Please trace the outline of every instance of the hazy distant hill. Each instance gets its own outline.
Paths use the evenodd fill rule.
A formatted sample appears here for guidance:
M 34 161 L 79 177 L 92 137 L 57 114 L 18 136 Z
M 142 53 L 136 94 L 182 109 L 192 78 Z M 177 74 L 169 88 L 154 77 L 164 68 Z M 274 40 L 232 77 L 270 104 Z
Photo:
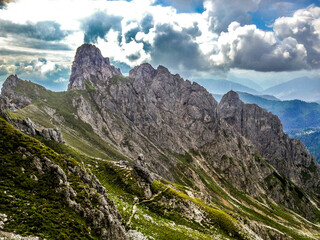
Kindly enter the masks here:
M 224 94 L 231 90 L 237 91 L 246 92 L 253 94 L 258 94 L 259 92 L 252 88 L 247 87 L 239 83 L 236 83 L 228 80 L 224 80 L 220 79 L 221 80 L 205 79 L 201 79 L 199 80 L 195 80 L 195 82 L 196 82 L 203 86 L 210 92 L 216 94 Z
M 259 92 L 262 92 L 263 90 L 263 88 L 258 84 L 252 80 L 245 78 L 240 78 L 230 75 L 232 76 L 228 76 L 228 80 L 232 82 L 240 84 L 251 89 L 253 89 Z
M 260 96 L 255 96 L 247 93 L 239 92 L 240 99 L 246 103 L 254 103 L 278 116 L 281 120 L 285 131 L 293 129 L 298 129 L 305 128 L 316 127 L 320 126 L 320 105 L 316 103 L 309 103 L 299 100 L 291 100 L 285 101 L 269 100 Z
M 289 100 L 298 99 L 306 101 L 311 102 L 319 101 L 320 97 L 320 78 L 313 78 L 303 77 L 301 78 L 297 78 L 292 80 L 272 87 L 267 89 L 262 93 L 266 94 L 273 95 L 283 100 Z

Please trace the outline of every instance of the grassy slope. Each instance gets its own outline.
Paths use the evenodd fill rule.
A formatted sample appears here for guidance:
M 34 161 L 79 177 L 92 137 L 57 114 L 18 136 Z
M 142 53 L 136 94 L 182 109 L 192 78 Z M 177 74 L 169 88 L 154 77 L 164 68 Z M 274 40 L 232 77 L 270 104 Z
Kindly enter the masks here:
M 220 196 L 225 202 L 218 200 L 212 205 L 207 205 L 199 199 L 190 197 L 186 194 L 186 190 L 195 191 L 187 187 L 168 182 L 168 181 L 159 182 L 155 181 L 152 186 L 153 193 L 155 193 L 168 187 L 170 188 L 149 204 L 138 205 L 138 210 L 132 224 L 132 228 L 140 231 L 146 235 L 159 239 L 176 239 L 204 239 L 229 238 L 227 234 L 232 233 L 235 238 L 241 239 L 243 235 L 238 235 L 237 222 L 235 219 L 248 219 L 244 221 L 256 221 L 267 225 L 272 228 L 276 229 L 297 240 L 316 239 L 320 237 L 319 232 L 319 228 L 291 211 L 274 203 L 269 202 L 269 206 L 263 204 L 257 200 L 229 186 L 229 190 L 236 196 L 239 201 L 236 201 L 230 197 L 208 176 L 202 172 L 201 175 L 208 180 L 206 182 L 216 196 Z M 137 187 L 135 174 L 130 170 L 115 166 L 112 162 L 99 160 L 84 156 L 79 152 L 69 148 L 68 146 L 51 142 L 45 142 L 57 151 L 84 160 L 87 167 L 91 168 L 102 184 L 106 187 L 109 197 L 114 200 L 117 207 L 125 221 L 128 221 L 135 196 L 142 196 L 142 190 Z M 193 203 L 205 211 L 211 222 L 211 227 L 202 223 L 201 224 L 188 220 L 180 214 L 180 209 L 162 204 L 161 197 L 169 199 L 177 204 L 182 203 L 186 204 Z M 299 232 L 304 227 L 305 232 Z
M 5 225 L 4 230 L 10 232 L 15 232 L 26 235 L 35 235 L 49 239 L 94 239 L 89 230 L 83 218 L 82 218 L 64 204 L 64 198 L 61 194 L 57 193 L 55 187 L 60 184 L 55 181 L 50 172 L 45 172 L 41 174 L 30 166 L 33 158 L 37 157 L 41 159 L 45 157 L 58 164 L 63 169 L 78 164 L 75 160 L 57 154 L 51 149 L 45 146 L 38 141 L 18 131 L 0 117 L 0 208 L 0 212 L 9 216 L 8 221 Z M 83 191 L 78 186 L 81 181 L 78 176 L 72 176 L 70 181 L 72 186 L 80 193 Z M 38 180 L 34 180 L 31 176 L 36 176 Z
M 71 101 L 73 94 L 83 94 L 85 98 L 93 89 L 86 91 L 74 91 L 57 93 L 46 90 L 36 84 L 31 87 L 29 82 L 24 82 L 19 86 L 20 90 L 27 89 L 31 92 L 27 94 L 35 97 L 33 100 L 33 105 L 27 107 L 19 111 L 18 114 L 30 118 L 44 126 L 48 127 L 52 127 L 53 123 L 43 109 L 44 105 L 55 109 L 65 120 L 64 125 L 58 126 L 62 128 L 62 132 L 67 143 L 76 149 L 72 149 L 65 145 L 45 142 L 58 152 L 73 156 L 80 161 L 84 160 L 104 185 L 108 191 L 109 196 L 114 200 L 119 210 L 126 221 L 128 220 L 130 214 L 134 196 L 139 196 L 139 191 L 134 184 L 129 184 L 128 179 L 132 174 L 116 167 L 104 160 L 118 160 L 126 158 L 100 139 L 100 138 L 93 134 L 91 127 L 74 117 L 75 111 L 72 107 Z M 213 209 L 220 209 L 230 214 L 235 218 L 239 218 L 257 221 L 279 230 L 296 239 L 309 239 L 308 237 L 304 237 L 301 233 L 297 233 L 301 226 L 315 233 L 319 232 L 319 228 L 298 217 L 286 209 L 277 205 L 267 206 L 261 202 L 234 189 L 226 183 L 223 187 L 240 201 L 235 200 L 228 194 L 209 176 L 201 169 L 192 169 L 199 174 L 201 180 L 210 189 L 215 206 L 208 206 L 204 207 L 208 213 Z M 132 223 L 132 227 L 156 239 L 165 239 L 169 236 L 174 239 L 197 239 L 196 236 L 200 239 L 214 239 L 213 235 L 218 235 L 225 236 L 225 232 L 220 230 L 221 228 L 228 232 L 225 227 L 215 221 L 215 215 L 211 216 L 213 220 L 212 222 L 215 227 L 211 230 L 193 222 L 186 222 L 184 217 L 174 212 L 179 212 L 179 209 L 167 209 L 159 205 L 161 201 L 141 206 L 138 205 L 138 211 Z M 185 193 L 186 187 L 166 182 L 160 184 L 169 184 L 172 190 L 165 192 L 166 198 L 171 198 L 175 195 L 174 199 L 181 199 L 188 202 L 199 204 L 203 207 L 201 200 L 189 199 Z M 190 155 L 180 156 L 174 153 L 170 153 L 180 162 L 179 166 L 183 168 L 188 168 L 190 160 Z M 100 161 L 93 157 L 105 159 Z M 78 152 L 79 149 L 84 153 Z M 182 183 L 187 181 L 183 179 Z M 157 187 L 153 189 L 156 191 Z
M 90 91 L 94 91 L 90 88 L 86 91 L 53 92 L 44 88 L 39 85 L 25 81 L 20 81 L 16 90 L 17 91 L 32 97 L 32 104 L 23 109 L 18 111 L 18 115 L 21 115 L 25 117 L 29 117 L 44 127 L 59 127 L 63 133 L 64 139 L 68 144 L 76 148 L 80 149 L 86 154 L 96 157 L 110 159 L 110 155 L 114 159 L 119 160 L 126 159 L 124 155 L 119 154 L 114 148 L 107 144 L 98 136 L 94 134 L 90 125 L 82 121 L 76 117 L 76 111 L 72 105 L 72 100 L 76 95 L 81 95 L 88 99 Z M 59 123 L 46 113 L 47 106 L 48 107 L 55 110 L 56 114 L 63 117 L 62 124 Z

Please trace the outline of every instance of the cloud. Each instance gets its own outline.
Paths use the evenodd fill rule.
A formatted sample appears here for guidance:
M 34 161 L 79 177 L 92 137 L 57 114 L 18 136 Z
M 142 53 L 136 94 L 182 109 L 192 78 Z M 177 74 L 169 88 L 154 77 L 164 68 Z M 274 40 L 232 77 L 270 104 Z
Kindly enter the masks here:
M 178 12 L 182 12 L 186 13 L 193 12 L 201 12 L 204 10 L 203 5 L 203 0 L 159 0 L 154 3 L 166 6 L 172 6 L 177 9 Z
M 141 28 L 140 27 L 136 27 L 134 28 L 133 28 L 124 33 L 125 38 L 125 42 L 128 43 L 133 40 L 134 40 L 137 34 L 137 33 L 141 31 Z
M 180 31 L 173 29 L 173 26 L 166 24 L 156 26 L 156 34 L 152 48 L 151 55 L 152 61 L 154 65 L 161 64 L 165 65 L 173 69 L 178 70 L 195 70 L 202 71 L 210 69 L 209 62 L 199 48 L 198 44 L 192 40 L 192 36 L 188 33 L 188 29 L 183 29 Z
M 47 41 L 58 41 L 63 39 L 70 33 L 67 31 L 61 30 L 60 26 L 61 25 L 57 23 L 52 21 L 44 21 L 38 22 L 34 24 L 34 23 L 19 24 L 4 20 L 0 20 L 0 36 L 5 36 L 8 34 L 18 35 L 23 36 L 29 38 L 37 39 Z
M 26 55 L 33 56 L 34 54 L 35 53 L 27 51 L 13 50 L 4 48 L 0 48 L 0 56 L 17 56 Z
M 230 23 L 234 21 L 238 22 L 242 25 L 251 24 L 251 17 L 249 12 L 255 12 L 258 8 L 260 0 L 243 0 L 239 1 L 229 0 L 204 0 L 204 6 L 206 10 L 204 14 L 207 18 L 211 27 L 212 31 L 219 33 L 223 31 L 226 31 Z
M 301 9 L 295 12 L 292 17 L 282 17 L 277 19 L 274 24 L 274 31 L 277 37 L 281 40 L 288 38 L 294 38 L 298 43 L 303 45 L 306 49 L 307 53 L 307 59 L 308 65 L 312 68 L 320 68 L 320 8 L 318 7 L 312 6 L 306 9 Z
M 31 49 L 42 50 L 50 50 L 57 51 L 55 50 L 62 51 L 68 51 L 72 50 L 70 46 L 64 43 L 58 42 L 49 42 L 44 40 L 32 39 L 28 39 L 20 37 L 16 37 L 18 38 L 14 38 L 11 40 L 11 44 L 17 46 Z
M 2 9 L 6 8 L 7 4 L 11 2 L 13 2 L 13 0 L 0 0 L 0 9 Z
M 121 32 L 122 28 L 121 23 L 122 17 L 109 15 L 104 12 L 96 12 L 91 16 L 82 20 L 81 28 L 84 32 L 84 42 L 87 43 L 97 43 L 98 36 L 99 37 L 103 39 L 110 30 L 111 29 Z
M 143 33 L 148 34 L 150 30 L 150 29 L 154 27 L 154 19 L 152 15 L 148 14 L 141 20 L 141 28 Z
M 65 78 L 60 77 L 60 78 L 53 81 L 55 83 L 62 83 L 67 82 L 70 80 Z
M 222 32 L 218 39 L 216 47 L 216 53 L 211 56 L 211 59 L 216 67 L 226 70 L 233 68 L 247 69 L 259 71 L 290 71 L 302 69 L 307 67 L 306 60 L 306 56 L 307 54 L 304 46 L 300 44 L 293 38 L 287 38 L 280 42 L 277 42 L 273 32 L 264 31 L 259 29 L 254 25 L 249 25 L 241 26 L 236 22 L 232 22 L 228 28 L 228 32 Z

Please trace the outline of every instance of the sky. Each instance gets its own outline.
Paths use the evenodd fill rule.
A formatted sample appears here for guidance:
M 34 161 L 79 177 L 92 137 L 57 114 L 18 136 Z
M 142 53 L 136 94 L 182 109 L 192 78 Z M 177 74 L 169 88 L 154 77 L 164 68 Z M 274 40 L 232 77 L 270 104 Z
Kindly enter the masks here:
M 320 0 L 297 0 L 293 1 L 271 0 L 135 0 L 128 1 L 119 0 L 0 0 L 0 85 L 11 74 L 17 74 L 20 78 L 37 82 L 53 90 L 66 90 L 76 49 L 83 43 L 91 43 L 96 45 L 105 57 L 109 57 L 112 64 L 120 68 L 123 74 L 127 74 L 132 67 L 148 61 L 155 67 L 163 64 L 173 73 L 178 73 L 183 77 L 190 80 L 201 79 L 229 79 L 246 78 L 254 81 L 264 88 L 302 76 L 315 77 L 320 78 Z

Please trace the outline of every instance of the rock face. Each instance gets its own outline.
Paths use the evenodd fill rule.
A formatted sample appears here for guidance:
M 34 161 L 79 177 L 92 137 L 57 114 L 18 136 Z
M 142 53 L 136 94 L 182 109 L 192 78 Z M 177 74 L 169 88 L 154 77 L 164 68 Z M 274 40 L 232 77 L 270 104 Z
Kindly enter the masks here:
M 17 86 L 19 82 L 19 81 L 23 81 L 16 76 L 18 75 L 10 75 L 3 84 L 1 92 L 2 97 L 3 96 L 5 96 L 10 100 L 8 104 L 10 104 L 10 109 L 17 108 L 19 109 L 28 106 L 30 103 L 31 105 L 31 99 L 25 96 L 15 94 L 14 90 Z
M 28 118 L 24 119 L 19 119 L 12 121 L 12 124 L 18 129 L 23 132 L 33 136 L 40 136 L 44 138 L 46 140 L 51 140 L 60 143 L 64 143 L 64 142 L 61 131 L 59 129 L 45 128 L 41 129 L 37 129 L 33 121 Z
M 289 189 L 291 185 L 281 181 L 275 177 L 274 184 L 286 189 L 282 195 L 277 194 L 277 188 L 267 187 L 266 181 L 273 181 L 273 176 L 277 176 L 278 172 L 303 189 L 311 191 L 317 195 L 319 190 L 320 169 L 318 165 L 300 142 L 296 140 L 292 140 L 283 132 L 281 123 L 277 117 L 255 105 L 248 105 L 241 102 L 236 92 L 232 91 L 225 95 L 219 105 L 205 89 L 196 83 L 184 80 L 178 75 L 171 74 L 166 67 L 160 66 L 155 70 L 150 64 L 145 63 L 132 69 L 129 73 L 129 77 L 116 81 L 110 82 L 111 74 L 99 80 L 99 88 L 90 93 L 91 98 L 102 114 L 98 117 L 83 98 L 81 104 L 74 107 L 82 106 L 82 110 L 85 114 L 78 113 L 81 119 L 85 119 L 89 116 L 100 121 L 87 121 L 99 135 L 103 136 L 102 132 L 97 129 L 102 129 L 101 122 L 110 122 L 108 111 L 111 112 L 128 125 L 132 130 L 123 130 L 113 135 L 118 136 L 117 141 L 121 142 L 125 140 L 124 132 L 131 131 L 131 136 L 139 147 L 135 148 L 128 152 L 129 155 L 136 150 L 135 156 L 144 149 L 144 153 L 149 161 L 145 164 L 158 174 L 167 178 L 172 178 L 170 169 L 177 163 L 169 156 L 167 161 L 160 164 L 156 159 L 162 158 L 150 146 L 150 142 L 145 142 L 140 136 L 145 136 L 158 151 L 167 156 L 166 151 L 184 154 L 193 150 L 201 151 L 210 156 L 207 160 L 213 168 L 208 168 L 208 174 L 213 174 L 214 169 L 218 170 L 234 187 L 255 196 L 266 194 L 272 199 L 278 202 L 284 202 L 286 206 L 295 209 L 301 208 L 296 201 L 289 201 L 293 198 Z M 252 156 L 259 152 L 271 165 L 258 164 Z M 313 205 L 306 199 L 302 200 L 307 205 Z M 310 207 L 306 207 L 306 212 L 310 213 Z M 194 176 L 190 171 L 187 175 Z M 124 147 L 118 146 L 122 151 Z M 97 59 L 103 59 L 99 55 Z M 95 69 L 92 65 L 89 69 Z M 115 129 L 110 132 L 115 133 Z M 275 168 L 277 173 L 271 166 Z
M 243 136 L 250 140 L 256 148 L 257 152 L 261 153 L 262 156 L 283 175 L 299 186 L 314 192 L 320 191 L 320 180 L 318 176 L 320 175 L 320 169 L 313 156 L 310 155 L 304 145 L 298 139 L 291 139 L 283 132 L 282 125 L 278 117 L 253 104 L 245 104 L 240 100 L 238 94 L 235 92 L 231 91 L 224 96 L 219 104 L 219 113 L 220 117 L 233 127 Z
M 100 50 L 93 45 L 89 44 L 85 44 L 80 47 L 77 50 L 75 59 L 73 63 L 72 69 L 72 73 L 70 77 L 70 82 L 68 86 L 68 90 L 73 89 L 80 90 L 84 90 L 87 88 L 86 81 L 93 86 L 98 86 L 105 83 L 105 80 L 110 78 L 113 76 L 122 76 L 120 70 L 111 65 L 108 58 L 103 58 L 101 54 Z

